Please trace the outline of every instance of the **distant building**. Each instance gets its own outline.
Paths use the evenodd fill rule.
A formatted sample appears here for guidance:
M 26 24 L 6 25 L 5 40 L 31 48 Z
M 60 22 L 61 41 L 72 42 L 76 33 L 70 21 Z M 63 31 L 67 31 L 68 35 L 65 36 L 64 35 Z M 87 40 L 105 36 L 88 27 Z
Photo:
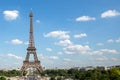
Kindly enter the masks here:
M 84 67 L 80 68 L 80 71 L 86 71 L 96 69 L 92 66 L 86 66 L 88 67 Z
M 106 70 L 109 70 L 113 68 L 115 68 L 115 66 L 110 66 L 106 68 L 108 69 Z
M 96 69 L 103 70 L 107 70 L 107 68 L 103 66 L 97 66 Z
M 75 68 L 73 69 L 80 70 L 80 67 L 73 67 Z
M 119 68 L 120 68 L 120 65 L 117 65 L 114 67 Z

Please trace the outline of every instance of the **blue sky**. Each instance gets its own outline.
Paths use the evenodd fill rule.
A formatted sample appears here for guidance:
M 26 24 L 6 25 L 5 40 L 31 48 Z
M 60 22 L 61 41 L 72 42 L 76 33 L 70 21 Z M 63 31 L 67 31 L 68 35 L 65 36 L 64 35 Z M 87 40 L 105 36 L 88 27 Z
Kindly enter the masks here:
M 48 68 L 56 68 L 54 67 L 63 68 L 77 67 L 94 66 L 104 66 L 119 65 L 120 63 L 120 9 L 119 0 L 64 0 L 24 0 L 26 1 L 20 0 L 16 0 L 8 1 L 10 0 L 5 0 L 0 2 L 0 37 L 0 68 L 20 68 L 22 65 L 23 60 L 25 59 L 27 46 L 29 37 L 29 14 L 31 10 L 31 8 L 34 16 L 33 24 L 34 22 L 34 33 L 35 45 L 37 49 L 37 53 L 38 57 L 41 62 L 42 66 Z

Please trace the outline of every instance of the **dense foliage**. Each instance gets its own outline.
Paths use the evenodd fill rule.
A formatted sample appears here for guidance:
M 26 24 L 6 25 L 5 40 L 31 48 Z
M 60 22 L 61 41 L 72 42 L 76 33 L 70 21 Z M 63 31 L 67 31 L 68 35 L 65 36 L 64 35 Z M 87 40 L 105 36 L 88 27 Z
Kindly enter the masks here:
M 120 69 L 119 68 L 115 68 L 108 70 L 101 70 L 97 69 L 85 71 L 81 71 L 76 69 L 71 68 L 73 69 L 65 70 L 60 70 L 62 69 L 54 70 L 46 70 L 42 73 L 41 74 L 42 76 L 46 76 L 46 75 L 51 77 L 51 80 L 63 80 L 69 78 L 73 79 L 74 80 L 120 80 Z
M 6 80 L 6 78 L 2 76 L 1 75 L 0 80 Z
M 40 73 L 36 72 L 39 74 L 41 74 L 41 76 L 48 76 L 52 78 L 49 80 L 64 80 L 70 78 L 74 80 L 120 80 L 120 68 L 113 68 L 109 70 L 103 70 L 97 69 L 85 71 L 81 71 L 77 69 L 72 68 L 68 70 L 61 69 L 51 70 L 45 70 L 44 72 Z M 15 70 L 7 71 L 0 70 L 0 76 L 14 77 L 15 76 L 21 76 L 21 75 L 20 71 Z M 7 80 L 2 77 L 0 77 L 0 80 Z
M 11 70 L 7 71 L 0 70 L 0 76 L 12 77 L 17 76 L 21 76 L 21 75 L 20 71 L 15 70 Z

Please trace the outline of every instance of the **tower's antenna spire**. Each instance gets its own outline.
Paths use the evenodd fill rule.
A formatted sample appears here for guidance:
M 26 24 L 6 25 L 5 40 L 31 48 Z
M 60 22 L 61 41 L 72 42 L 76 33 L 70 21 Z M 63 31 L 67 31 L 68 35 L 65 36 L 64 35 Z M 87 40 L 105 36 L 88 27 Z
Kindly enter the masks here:
M 30 17 L 30 32 L 29 43 L 29 47 L 36 47 L 34 46 L 34 42 L 33 29 L 33 14 L 31 10 L 29 17 Z

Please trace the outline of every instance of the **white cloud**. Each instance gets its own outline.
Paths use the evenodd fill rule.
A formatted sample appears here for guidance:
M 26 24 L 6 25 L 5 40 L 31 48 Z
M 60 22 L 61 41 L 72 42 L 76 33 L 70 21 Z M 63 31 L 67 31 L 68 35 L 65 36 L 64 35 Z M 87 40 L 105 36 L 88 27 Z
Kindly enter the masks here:
M 108 43 L 113 43 L 115 41 L 112 39 L 107 40 Z
M 12 57 L 18 59 L 18 60 L 22 60 L 22 57 L 18 56 L 15 55 L 10 53 L 11 54 L 6 55 L 9 57 Z
M 46 52 L 47 51 L 51 52 L 53 50 L 50 48 L 46 48 Z
M 62 52 L 58 52 L 59 56 L 60 55 L 64 54 Z
M 51 32 L 50 32 L 44 35 L 44 37 L 51 37 L 61 39 L 69 39 L 71 37 L 67 34 L 69 33 L 65 31 L 53 31 Z
M 105 18 L 112 17 L 120 15 L 120 12 L 119 12 L 115 10 L 109 10 L 105 12 L 104 11 L 101 15 L 101 18 Z
M 101 43 L 97 43 L 98 46 L 103 46 L 105 44 Z
M 117 51 L 113 49 L 101 49 L 102 52 L 112 53 L 113 54 L 117 53 Z
M 49 59 L 53 59 L 56 60 L 60 58 L 57 56 L 49 56 Z
M 68 39 L 64 40 L 62 40 L 54 44 L 61 46 L 67 46 L 72 44 L 72 42 Z
M 72 60 L 71 59 L 65 58 L 63 60 L 68 62 Z
M 37 23 L 40 23 L 40 20 L 36 20 Z
M 115 40 L 111 39 L 107 40 L 108 43 L 114 43 L 112 42 L 120 43 L 120 38 L 119 38 Z
M 60 58 L 57 56 L 49 56 L 41 54 L 37 56 L 41 57 L 40 58 L 40 59 L 49 60 L 49 59 L 56 60 Z
M 30 43 L 27 41 L 23 43 L 26 45 L 28 45 Z
M 5 10 L 4 12 L 3 10 L 4 18 L 9 21 L 12 20 L 16 20 L 19 15 L 19 11 L 15 10 Z
M 104 61 L 108 60 L 108 58 L 104 56 L 101 57 L 96 59 L 96 60 L 103 61 Z
M 120 43 L 120 38 L 119 38 L 115 41 L 118 43 Z
M 74 50 L 81 50 L 79 51 L 83 50 L 81 51 L 86 50 L 90 50 L 89 46 L 88 45 L 84 46 L 80 45 L 71 45 L 69 46 L 65 49 Z
M 91 50 L 89 46 L 87 45 L 83 46 L 81 45 L 70 45 L 65 48 L 63 48 L 65 54 L 83 54 L 87 52 L 85 51 Z
M 41 59 L 45 59 L 45 56 L 42 54 L 39 55 Z
M 87 37 L 87 34 L 85 33 L 81 33 L 83 34 L 74 35 L 75 38 L 80 38 Z
M 69 55 L 78 54 L 74 51 L 69 51 L 65 50 L 64 53 Z
M 97 51 L 90 52 L 90 55 L 101 55 L 105 53 L 117 54 L 118 53 L 117 50 L 111 49 L 101 49 Z
M 89 55 L 100 55 L 104 53 L 101 51 L 94 51 L 89 53 L 91 54 Z
M 20 39 L 18 39 L 11 40 L 11 43 L 14 44 L 23 44 L 23 41 L 19 40 Z
M 76 18 L 76 21 L 81 22 L 81 21 L 85 21 L 96 20 L 96 18 L 94 17 L 85 16 L 81 16 L 81 17 Z

